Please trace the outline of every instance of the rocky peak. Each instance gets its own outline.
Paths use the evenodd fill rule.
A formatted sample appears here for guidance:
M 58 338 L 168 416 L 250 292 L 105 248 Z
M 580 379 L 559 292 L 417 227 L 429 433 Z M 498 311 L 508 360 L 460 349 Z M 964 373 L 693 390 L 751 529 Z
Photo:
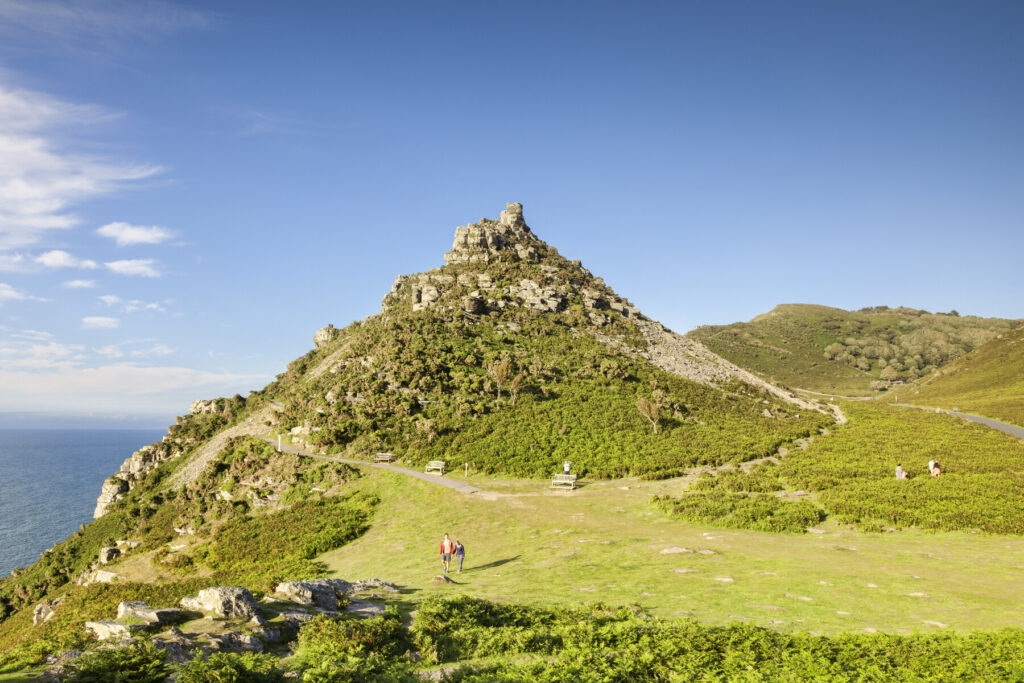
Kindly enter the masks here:
M 450 264 L 480 262 L 487 263 L 496 258 L 513 254 L 524 260 L 535 260 L 537 256 L 536 245 L 538 241 L 527 226 L 523 217 L 523 206 L 519 203 L 508 203 L 497 221 L 482 218 L 479 223 L 456 227 L 452 249 L 444 255 L 445 263 Z

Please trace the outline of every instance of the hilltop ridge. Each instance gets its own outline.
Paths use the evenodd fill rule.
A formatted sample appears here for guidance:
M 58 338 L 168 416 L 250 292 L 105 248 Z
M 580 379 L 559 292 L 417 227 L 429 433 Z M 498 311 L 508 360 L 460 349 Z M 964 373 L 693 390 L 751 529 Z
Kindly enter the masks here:
M 850 311 L 819 304 L 779 304 L 748 322 L 699 327 L 686 334 L 730 361 L 776 383 L 826 394 L 867 395 L 929 374 L 941 366 L 1019 324 L 1018 320 L 961 315 L 956 311 L 936 313 L 905 307 L 874 306 Z

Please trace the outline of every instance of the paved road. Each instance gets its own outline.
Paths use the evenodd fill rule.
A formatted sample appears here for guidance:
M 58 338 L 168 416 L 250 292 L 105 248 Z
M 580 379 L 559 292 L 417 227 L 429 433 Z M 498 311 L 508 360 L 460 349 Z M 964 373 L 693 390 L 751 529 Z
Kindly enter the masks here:
M 282 451 L 292 453 L 299 454 L 318 459 L 345 463 L 354 465 L 380 468 L 417 478 L 427 482 L 443 486 L 467 494 L 477 493 L 479 489 L 468 484 L 439 475 L 426 473 L 398 466 L 382 463 L 375 463 L 314 454 L 286 445 L 282 445 Z M 263 439 L 276 448 L 277 442 L 268 438 Z
M 983 417 L 957 412 L 926 408 L 909 404 L 898 403 L 893 405 L 903 407 L 914 408 L 931 412 L 939 412 L 955 416 L 984 425 L 1011 435 L 1017 438 L 1024 440 L 1024 428 Z

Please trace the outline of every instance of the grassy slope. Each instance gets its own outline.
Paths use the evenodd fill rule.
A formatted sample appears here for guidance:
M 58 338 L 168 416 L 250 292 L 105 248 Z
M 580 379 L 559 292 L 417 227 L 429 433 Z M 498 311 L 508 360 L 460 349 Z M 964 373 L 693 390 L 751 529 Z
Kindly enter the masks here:
M 874 346 L 887 357 L 899 359 L 899 371 L 906 373 L 905 360 L 915 355 L 923 357 L 918 361 L 920 369 L 955 357 L 1013 326 L 1015 321 L 934 314 L 904 308 L 853 312 L 824 306 L 800 304 L 784 304 L 745 323 L 697 328 L 688 334 L 729 360 L 788 386 L 841 395 L 862 395 L 870 392 L 870 383 L 879 378 L 882 367 L 877 357 L 869 358 L 870 368 L 865 370 L 838 359 L 825 359 L 825 349 L 835 343 L 845 344 L 850 338 L 857 341 L 854 355 L 859 359 L 864 356 L 858 349 Z
M 491 599 L 538 605 L 579 605 L 599 600 L 612 604 L 638 603 L 661 617 L 692 616 L 705 623 L 718 624 L 739 620 L 787 631 L 839 632 L 870 629 L 900 632 L 935 629 L 935 622 L 960 630 L 1023 626 L 1024 590 L 1018 579 L 1024 555 L 1024 538 L 910 531 L 891 534 L 864 534 L 826 523 L 827 533 L 792 536 L 691 526 L 668 519 L 649 504 L 651 494 L 679 492 L 681 481 L 641 482 L 635 480 L 595 482 L 573 493 L 551 492 L 536 481 L 503 481 L 471 476 L 469 480 L 493 495 L 465 495 L 392 473 L 374 471 L 362 483 L 383 498 L 370 531 L 350 545 L 321 557 L 342 578 L 382 577 L 400 583 L 410 591 L 407 598 L 416 601 L 435 593 L 462 593 Z M 467 572 L 453 577 L 457 585 L 438 586 L 428 581 L 440 570 L 436 545 L 445 531 L 462 540 L 467 548 Z M 675 546 L 716 551 L 714 556 L 696 553 L 660 554 L 661 550 Z
M 900 388 L 897 392 L 897 400 L 918 405 L 950 410 L 955 407 L 964 412 L 970 412 L 1024 427 L 1024 326 L 1001 335 L 914 385 Z
M 794 412 L 792 407 L 757 389 L 737 384 L 724 391 L 674 376 L 576 329 L 579 322 L 568 315 L 515 310 L 480 318 L 425 312 L 414 313 L 396 308 L 383 315 L 349 327 L 334 344 L 310 353 L 264 391 L 287 406 L 281 428 L 308 425 L 313 431 L 309 439 L 329 452 L 360 456 L 387 450 L 409 462 L 422 463 L 436 459 L 471 463 L 482 472 L 544 477 L 569 458 L 581 472 L 604 477 L 678 472 L 683 465 L 744 460 L 769 454 L 781 443 L 813 432 L 831 420 L 813 411 Z M 514 406 L 506 390 L 501 401 L 487 370 L 504 357 L 525 377 L 524 386 Z M 657 393 L 663 395 L 663 418 L 657 435 L 636 408 L 637 399 Z M 313 369 L 331 357 L 334 370 L 314 377 Z M 351 399 L 330 402 L 326 397 L 353 395 Z M 436 436 L 421 429 L 426 422 L 434 426 Z

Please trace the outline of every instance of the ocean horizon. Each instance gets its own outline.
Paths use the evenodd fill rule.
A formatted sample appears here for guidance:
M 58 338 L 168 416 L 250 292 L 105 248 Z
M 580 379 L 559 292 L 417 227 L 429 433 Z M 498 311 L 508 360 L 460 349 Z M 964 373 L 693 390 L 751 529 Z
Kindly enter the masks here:
M 2 428 L 0 432 L 0 575 L 6 575 L 16 568 L 29 566 L 37 560 L 43 551 L 66 538 L 83 524 L 92 521 L 96 501 L 103 481 L 117 471 L 121 463 L 140 447 L 159 440 L 165 434 L 165 429 L 18 429 Z

